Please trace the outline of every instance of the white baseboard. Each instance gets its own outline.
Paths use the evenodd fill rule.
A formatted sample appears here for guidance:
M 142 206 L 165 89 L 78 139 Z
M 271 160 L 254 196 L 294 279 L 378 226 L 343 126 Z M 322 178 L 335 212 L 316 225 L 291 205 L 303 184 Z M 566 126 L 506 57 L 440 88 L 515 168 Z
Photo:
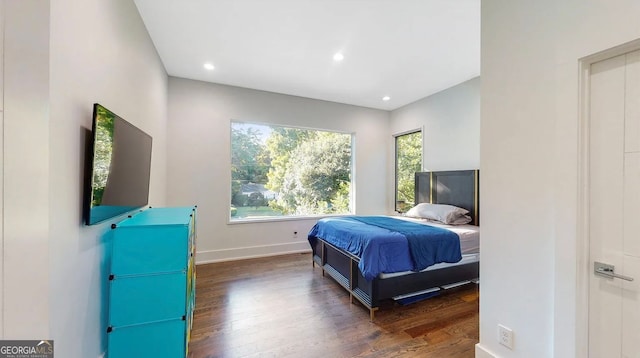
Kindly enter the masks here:
M 196 264 L 202 264 L 247 259 L 297 253 L 312 252 L 309 243 L 307 240 L 298 242 L 258 246 L 237 248 L 216 250 L 200 251 L 196 252 Z
M 487 350 L 478 343 L 478 344 L 475 345 L 475 358 L 497 358 L 499 357 Z

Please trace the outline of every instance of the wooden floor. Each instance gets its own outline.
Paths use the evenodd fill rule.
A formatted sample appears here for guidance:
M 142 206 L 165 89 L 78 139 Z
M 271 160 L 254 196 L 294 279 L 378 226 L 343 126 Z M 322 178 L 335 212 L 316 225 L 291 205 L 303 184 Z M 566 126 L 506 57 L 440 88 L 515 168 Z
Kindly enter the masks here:
M 311 254 L 294 254 L 282 256 L 202 265 L 197 266 L 196 307 L 189 351 L 191 358 L 220 357 L 427 357 L 474 357 L 474 346 L 479 337 L 478 286 L 471 284 L 448 290 L 439 296 L 405 306 L 390 301 L 378 310 L 374 322 L 369 321 L 369 311 L 359 304 L 350 304 L 348 292 L 328 276 L 323 277 L 319 267 L 312 268 Z

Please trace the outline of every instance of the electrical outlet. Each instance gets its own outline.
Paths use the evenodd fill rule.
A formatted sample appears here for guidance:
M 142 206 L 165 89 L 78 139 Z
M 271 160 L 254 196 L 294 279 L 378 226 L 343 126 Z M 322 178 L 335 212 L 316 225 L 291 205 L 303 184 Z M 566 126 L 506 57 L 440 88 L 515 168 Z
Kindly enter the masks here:
M 297 238 L 298 236 L 298 231 L 293 231 L 293 238 Z
M 513 349 L 513 331 L 510 329 L 500 324 L 498 324 L 498 341 L 501 345 L 505 346 L 510 349 Z

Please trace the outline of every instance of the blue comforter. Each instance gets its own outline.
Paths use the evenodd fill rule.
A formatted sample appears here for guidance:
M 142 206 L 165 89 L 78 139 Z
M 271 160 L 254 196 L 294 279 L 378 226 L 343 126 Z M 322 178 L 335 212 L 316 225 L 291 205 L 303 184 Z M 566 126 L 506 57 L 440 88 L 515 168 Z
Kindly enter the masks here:
M 382 216 L 352 216 L 348 217 L 325 218 L 320 220 L 309 232 L 308 239 L 313 247 L 316 238 L 321 238 L 327 242 L 360 258 L 358 267 L 367 280 L 371 280 L 381 273 L 388 273 L 404 271 L 420 271 L 434 264 L 443 262 L 452 263 L 457 262 L 462 259 L 459 238 L 457 234 L 446 229 L 415 223 L 409 221 Z

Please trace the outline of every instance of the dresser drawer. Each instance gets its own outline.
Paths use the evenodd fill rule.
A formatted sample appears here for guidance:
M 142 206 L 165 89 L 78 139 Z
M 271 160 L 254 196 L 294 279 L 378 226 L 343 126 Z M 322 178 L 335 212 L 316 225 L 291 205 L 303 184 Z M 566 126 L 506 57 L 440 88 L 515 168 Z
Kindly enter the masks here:
M 110 282 L 109 326 L 123 326 L 155 321 L 180 318 L 186 315 L 187 305 L 187 276 L 185 272 L 137 276 L 115 276 Z
M 181 319 L 175 319 L 173 320 L 163 321 L 130 326 L 118 327 L 112 327 L 108 335 L 108 349 L 107 353 L 109 358 L 177 358 L 186 356 L 187 340 L 186 321 Z

